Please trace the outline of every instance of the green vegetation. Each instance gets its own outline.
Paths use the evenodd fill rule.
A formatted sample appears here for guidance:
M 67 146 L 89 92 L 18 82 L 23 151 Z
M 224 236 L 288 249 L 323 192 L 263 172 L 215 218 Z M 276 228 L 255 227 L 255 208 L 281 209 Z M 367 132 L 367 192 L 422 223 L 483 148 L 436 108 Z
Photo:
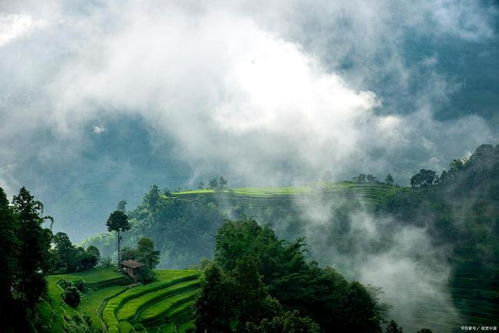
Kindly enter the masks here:
M 45 326 L 38 329 L 42 332 L 84 331 L 107 332 L 132 332 L 136 330 L 171 332 L 175 332 L 175 327 L 183 327 L 182 333 L 194 327 L 192 321 L 194 314 L 192 303 L 199 291 L 198 270 L 160 270 L 154 271 L 158 281 L 145 285 L 136 285 L 124 276 L 109 269 L 95 269 L 91 271 L 65 275 L 47 276 L 49 292 L 39 307 L 46 322 Z M 83 278 L 88 281 L 86 291 L 81 293 L 81 303 L 73 308 L 63 301 L 63 283 L 75 283 Z
M 316 262 L 306 262 L 305 249 L 302 241 L 288 242 L 279 239 L 269 227 L 261 227 L 253 219 L 244 219 L 240 221 L 226 221 L 219 230 L 216 237 L 215 263 L 206 268 L 202 292 L 196 304 L 197 316 L 196 326 L 198 330 L 210 332 L 225 332 L 232 331 L 232 323 L 236 323 L 235 332 L 254 332 L 259 327 L 267 327 L 272 322 L 283 329 L 287 326 L 304 327 L 304 332 L 319 332 L 319 328 L 326 332 L 381 332 L 381 325 L 384 319 L 384 306 L 378 303 L 375 296 L 358 282 L 349 282 L 340 274 L 329 267 L 323 268 L 319 267 Z M 287 308 L 297 312 L 288 312 Z M 297 332 L 302 330 L 292 329 Z
M 100 251 L 94 246 L 89 246 L 86 250 L 81 247 L 77 247 L 72 244 L 67 234 L 58 231 L 52 238 L 53 247 L 50 251 L 50 267 L 49 271 L 51 274 L 72 273 L 70 272 L 85 271 L 94 268 L 97 264 L 100 258 Z
M 449 263 L 453 270 L 449 287 L 453 302 L 465 322 L 475 325 L 484 325 L 496 323 L 499 316 L 499 164 L 499 146 L 482 145 L 467 159 L 455 160 L 450 163 L 449 168 L 438 177 L 430 170 L 422 170 L 414 177 L 423 179 L 426 174 L 426 180 L 416 181 L 416 190 L 406 190 L 384 202 L 379 208 L 378 214 L 383 215 L 389 214 L 399 220 L 411 225 L 425 226 L 435 244 L 443 246 L 452 245 L 452 252 L 449 256 Z
M 314 226 L 314 234 L 320 234 L 322 243 L 311 242 L 309 256 L 317 259 L 320 264 L 330 264 L 332 259 L 323 252 L 348 257 L 360 256 L 367 249 L 372 256 L 389 249 L 393 241 L 393 231 L 405 227 L 424 228 L 433 246 L 449 248 L 448 263 L 452 273 L 448 288 L 454 305 L 467 323 L 482 324 L 491 323 L 499 314 L 499 297 L 498 236 L 499 169 L 497 159 L 499 148 L 484 144 L 467 160 L 454 160 L 446 171 L 439 176 L 431 170 L 423 169 L 415 174 L 411 188 L 394 185 L 393 177 L 387 176 L 384 184 L 369 174 L 361 174 L 352 181 L 333 183 L 328 175 L 322 181 L 304 186 L 269 188 L 200 189 L 173 193 L 161 191 L 154 186 L 136 209 L 127 212 L 132 228 L 124 235 L 124 243 L 129 246 L 143 236 L 151 238 L 162 255 L 159 267 L 188 267 L 196 264 L 203 258 L 210 258 L 214 250 L 212 239 L 225 219 L 239 219 L 250 215 L 261 225 L 270 225 L 282 239 L 293 240 L 309 234 L 310 215 L 319 211 L 324 220 Z M 364 239 L 361 233 L 351 232 L 359 212 L 386 222 L 376 226 L 379 238 Z M 115 255 L 114 239 L 108 235 L 101 235 L 90 240 L 85 244 L 97 246 L 105 256 Z M 442 314 L 433 323 L 443 330 L 450 329 L 456 325 Z M 420 329 L 416 320 L 407 317 L 403 324 L 411 323 L 406 329 Z M 341 273 L 350 274 L 349 267 L 340 261 L 336 267 Z M 422 312 L 440 313 L 440 309 L 428 304 Z M 408 297 L 417 290 L 405 290 Z
M 107 300 L 102 309 L 102 319 L 109 331 L 118 330 L 123 321 L 137 325 L 140 314 L 150 306 L 159 302 L 166 302 L 165 308 L 168 309 L 170 305 L 169 298 L 176 295 L 183 295 L 187 298 L 189 292 L 197 288 L 197 280 L 199 273 L 193 270 L 173 270 L 175 271 L 157 271 L 158 281 L 145 285 L 140 285 L 125 291 Z M 169 318 L 158 318 L 167 325 Z M 161 324 L 153 323 L 157 326 L 161 326 Z M 174 322 L 180 324 L 184 322 Z
M 139 260 L 155 280 L 146 285 L 135 284 L 127 277 L 109 268 L 94 268 L 102 254 L 114 254 L 114 238 L 108 235 L 92 239 L 86 249 L 73 245 L 64 233 L 53 234 L 41 224 L 50 217 L 42 216 L 43 206 L 23 187 L 10 203 L 0 189 L 0 246 L 4 271 L 0 279 L 0 313 L 5 321 L 4 331 L 21 331 L 59 332 L 66 331 L 109 331 L 113 332 L 193 330 L 195 318 L 198 329 L 216 332 L 293 331 L 346 331 L 350 330 L 380 332 L 383 326 L 384 308 L 378 301 L 374 289 L 345 279 L 339 272 L 350 272 L 343 266 L 335 267 L 338 271 L 324 265 L 334 257 L 320 256 L 324 250 L 344 258 L 368 254 L 374 256 L 392 248 L 394 229 L 422 228 L 434 247 L 450 249 L 446 260 L 452 273 L 449 285 L 452 300 L 461 318 L 471 325 L 492 325 L 499 314 L 499 146 L 483 145 L 468 159 L 456 160 L 440 175 L 431 170 L 421 169 L 411 180 L 411 188 L 394 185 L 391 176 L 383 184 L 372 175 L 361 174 L 351 182 L 331 183 L 329 177 L 308 186 L 281 188 L 245 188 L 227 189 L 220 187 L 164 194 L 155 185 L 135 210 L 126 213 L 124 202 L 108 221 L 109 231 L 117 231 L 119 247 L 123 236 L 125 245 L 138 244 L 136 248 L 126 248 L 123 257 Z M 385 221 L 376 226 L 377 237 L 366 238 L 354 228 L 358 212 Z M 214 253 L 214 262 L 202 261 L 204 277 L 200 294 L 199 270 L 151 271 L 156 265 L 189 267 Z M 322 221 L 313 227 L 323 240 L 317 244 L 312 243 L 305 249 L 303 235 L 309 235 L 310 215 L 318 212 Z M 451 330 L 456 325 L 443 315 L 430 329 Z M 401 318 L 406 329 L 419 330 L 415 318 Z M 438 305 L 427 304 L 417 311 L 439 313 Z M 401 330 L 397 323 L 390 321 L 385 330 L 396 332 Z M 409 288 L 403 294 L 409 298 L 414 291 Z M 25 318 L 13 323 L 12 318 Z M 48 273 L 66 273 L 47 276 Z M 198 315 L 194 317 L 194 304 Z
M 121 238 L 121 233 L 125 231 L 130 229 L 130 224 L 129 224 L 127 215 L 121 210 L 115 210 L 109 217 L 106 223 L 109 232 L 115 231 L 117 235 L 117 261 L 118 265 L 121 262 L 120 257 L 120 247 L 122 236 Z
M 2 330 L 8 332 L 15 332 L 28 331 L 38 324 L 37 307 L 40 302 L 40 297 L 48 291 L 44 275 L 49 269 L 49 251 L 52 235 L 52 231 L 42 226 L 45 219 L 53 220 L 43 216 L 43 204 L 35 199 L 26 188 L 22 187 L 17 195 L 13 199 L 10 204 L 4 191 L 0 187 L 0 225 L 2 229 L 0 235 L 0 249 L 1 257 L 0 262 L 2 271 L 0 275 L 0 319 L 2 323 Z

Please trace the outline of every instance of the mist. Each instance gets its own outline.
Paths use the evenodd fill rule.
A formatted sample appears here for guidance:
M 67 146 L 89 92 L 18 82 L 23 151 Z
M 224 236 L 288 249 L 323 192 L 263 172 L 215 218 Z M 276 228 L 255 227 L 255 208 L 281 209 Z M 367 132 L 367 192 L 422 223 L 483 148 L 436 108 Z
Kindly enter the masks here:
M 392 172 L 403 182 L 422 165 L 442 169 L 449 159 L 464 155 L 477 145 L 497 138 L 497 133 L 479 113 L 437 120 L 439 112 L 459 88 L 456 78 L 438 68 L 439 56 L 433 53 L 414 62 L 407 60 L 404 42 L 413 37 L 460 41 L 464 43 L 487 43 L 494 39 L 495 8 L 476 2 L 418 1 L 409 6 L 382 0 L 363 5 L 318 2 L 310 8 L 298 0 L 288 5 L 277 2 L 260 11 L 262 4 L 237 2 L 196 3 L 152 2 L 145 6 L 133 1 L 70 5 L 63 1 L 53 1 L 43 5 L 26 2 L 2 5 L 2 86 L 4 93 L 2 105 L 2 141 L 15 143 L 1 148 L 3 165 L 15 164 L 22 154 L 49 161 L 57 159 L 60 148 L 72 159 L 78 159 L 85 151 L 89 137 L 104 134 L 106 120 L 137 115 L 150 127 L 152 150 L 171 139 L 174 158 L 188 164 L 194 175 L 224 173 L 238 185 L 278 185 L 310 181 L 329 169 L 337 179 L 350 177 L 360 166 L 373 173 Z M 51 147 L 40 153 L 32 150 L 33 133 L 49 133 Z M 2 169 L 2 184 L 10 189 L 23 182 Z M 27 134 L 20 142 L 16 137 L 21 131 Z
M 302 213 L 303 220 L 308 222 L 302 227 L 305 240 L 311 251 L 311 256 L 323 264 L 331 266 L 352 279 L 359 280 L 375 289 L 382 288 L 377 295 L 382 303 L 389 305 L 388 312 L 389 316 L 401 324 L 404 330 L 415 331 L 423 327 L 430 327 L 438 331 L 448 331 L 460 323 L 459 311 L 454 307 L 448 286 L 452 271 L 447 259 L 452 253 L 451 244 L 435 245 L 432 237 L 427 231 L 427 225 L 419 226 L 410 225 L 404 221 L 398 221 L 394 217 L 373 212 L 369 204 L 361 197 L 354 198 L 332 197 L 319 192 L 312 196 L 295 200 L 295 204 Z M 286 226 L 278 225 L 277 229 L 282 233 Z

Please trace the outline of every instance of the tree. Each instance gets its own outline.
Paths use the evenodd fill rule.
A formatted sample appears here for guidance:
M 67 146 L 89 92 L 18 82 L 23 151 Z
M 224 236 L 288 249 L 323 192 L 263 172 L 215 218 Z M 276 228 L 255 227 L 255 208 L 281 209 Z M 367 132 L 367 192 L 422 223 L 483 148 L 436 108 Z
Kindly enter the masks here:
M 109 232 L 115 231 L 117 234 L 117 250 L 118 252 L 117 257 L 119 266 L 120 262 L 120 249 L 121 233 L 130 229 L 130 226 L 127 215 L 123 211 L 116 210 L 110 215 L 106 223 Z
M 246 331 L 251 332 L 280 333 L 282 332 L 291 333 L 320 333 L 320 326 L 308 317 L 300 316 L 299 311 L 293 310 L 295 311 L 287 311 L 277 316 L 275 316 L 270 319 L 263 319 L 259 325 L 247 325 Z
M 356 183 L 365 183 L 367 180 L 367 178 L 365 174 L 360 174 L 356 177 L 353 177 L 353 181 Z
M 90 255 L 96 258 L 96 261 L 99 262 L 101 258 L 100 253 L 100 252 L 96 246 L 90 245 L 89 247 L 88 245 L 86 252 Z
M 155 209 L 159 200 L 160 200 L 161 194 L 161 193 L 157 185 L 153 185 L 151 188 L 151 189 L 145 196 L 144 201 L 150 208 Z
M 137 259 L 142 263 L 147 266 L 147 268 L 151 270 L 155 268 L 160 261 L 160 251 L 154 250 L 154 243 L 151 239 L 146 237 L 142 237 L 138 242 L 137 253 Z
M 367 174 L 366 177 L 366 181 L 369 183 L 376 183 L 377 181 L 376 176 L 375 176 L 371 174 Z
M 18 263 L 19 243 L 17 235 L 18 224 L 9 206 L 9 202 L 5 193 L 1 187 L 0 190 L 0 254 L 0 266 L 2 269 L 0 276 L 0 319 L 5 327 L 9 327 L 12 319 L 12 308 L 13 302 L 12 289 L 15 283 L 15 276 L 18 269 Z
M 205 185 L 203 181 L 201 181 L 198 186 L 198 189 L 204 189 L 204 187 Z
M 417 331 L 417 333 L 432 333 L 432 332 L 431 330 L 427 328 L 423 328 L 423 329 Z
M 215 190 L 219 188 L 219 182 L 217 178 L 213 178 L 213 179 L 209 181 L 208 186 L 211 189 Z
M 434 185 L 438 182 L 438 178 L 435 171 L 425 169 L 421 169 L 418 173 L 411 177 L 410 182 L 411 186 L 414 187 L 426 187 Z
M 391 320 L 389 324 L 387 326 L 385 330 L 386 333 L 403 333 L 403 329 L 397 325 L 397 323 L 393 320 Z
M 262 277 L 258 272 L 257 261 L 255 257 L 249 256 L 245 256 L 238 260 L 235 268 L 231 275 L 238 291 L 236 299 L 238 315 L 238 321 L 240 325 L 244 326 L 246 322 L 260 322 L 263 318 L 270 317 L 276 314 L 273 308 L 273 303 L 268 294 L 262 281 Z
M 86 252 L 82 247 L 75 247 L 71 242 L 67 234 L 58 231 L 52 238 L 53 249 L 51 250 L 52 256 L 51 272 L 57 274 L 64 273 L 68 273 L 90 269 L 96 266 L 100 258 L 99 250 L 94 246 L 89 246 Z
M 214 264 L 210 264 L 204 271 L 202 279 L 201 292 L 195 304 L 196 312 L 196 332 L 201 333 L 219 333 L 232 332 L 230 322 L 235 318 L 234 307 L 235 304 L 231 296 L 233 294 L 234 286 L 223 274 L 219 267 Z
M 385 180 L 385 183 L 388 185 L 392 185 L 394 184 L 394 180 L 391 174 L 388 174 Z
M 53 245 L 54 261 L 52 269 L 52 273 L 67 273 L 76 271 L 78 266 L 75 249 L 69 238 L 67 234 L 62 232 L 58 232 L 53 236 L 52 241 Z
M 216 236 L 215 261 L 234 282 L 236 295 L 230 296 L 230 290 L 225 293 L 236 300 L 235 309 L 244 309 L 237 312 L 238 320 L 244 324 L 244 320 L 258 324 L 262 317 L 268 316 L 271 308 L 269 300 L 262 300 L 257 277 L 261 275 L 261 280 L 272 299 L 276 299 L 284 307 L 298 310 L 320 325 L 322 330 L 328 332 L 339 331 L 380 332 L 384 314 L 375 297 L 371 295 L 363 285 L 357 282 L 350 283 L 331 268 L 320 268 L 316 262 L 306 262 L 304 245 L 302 240 L 291 242 L 279 240 L 270 227 L 260 226 L 252 219 L 244 219 L 240 221 L 226 221 L 220 228 Z M 246 314 L 249 307 L 258 308 L 254 313 Z M 241 294 L 250 301 L 240 301 Z M 248 294 L 246 289 L 253 290 Z M 255 264 L 258 270 L 254 271 Z
M 218 189 L 221 190 L 225 188 L 227 186 L 228 182 L 222 175 L 219 179 L 218 184 L 219 184 Z
M 43 210 L 43 204 L 35 199 L 25 187 L 21 187 L 18 195 L 13 197 L 13 203 L 14 213 L 19 222 L 19 230 L 20 250 L 18 258 L 19 262 L 19 278 L 17 282 L 16 290 L 22 303 L 27 308 L 33 308 L 46 290 L 46 282 L 43 275 L 49 268 L 49 253 L 51 238 L 51 231 L 42 227 L 44 219 L 41 215 Z
M 138 252 L 136 248 L 124 247 L 121 252 L 121 260 L 136 260 L 138 257 Z

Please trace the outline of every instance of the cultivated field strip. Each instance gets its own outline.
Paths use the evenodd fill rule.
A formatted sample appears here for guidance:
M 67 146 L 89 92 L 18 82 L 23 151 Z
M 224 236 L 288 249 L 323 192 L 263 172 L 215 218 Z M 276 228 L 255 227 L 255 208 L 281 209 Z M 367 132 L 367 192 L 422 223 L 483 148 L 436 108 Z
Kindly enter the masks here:
M 191 320 L 193 316 L 192 303 L 199 291 L 199 287 L 198 272 L 190 270 L 178 270 L 174 271 L 165 271 L 170 273 L 163 276 L 159 274 L 160 281 L 144 285 L 136 286 L 118 294 L 108 300 L 103 309 L 101 315 L 108 332 L 130 332 L 147 330 L 158 331 L 175 332 L 175 330 L 170 330 L 169 327 L 179 327 Z M 183 308 L 183 313 L 177 313 L 176 309 L 188 303 L 191 306 Z M 148 312 L 148 320 L 142 320 L 143 313 Z M 151 308 L 155 310 L 148 310 Z

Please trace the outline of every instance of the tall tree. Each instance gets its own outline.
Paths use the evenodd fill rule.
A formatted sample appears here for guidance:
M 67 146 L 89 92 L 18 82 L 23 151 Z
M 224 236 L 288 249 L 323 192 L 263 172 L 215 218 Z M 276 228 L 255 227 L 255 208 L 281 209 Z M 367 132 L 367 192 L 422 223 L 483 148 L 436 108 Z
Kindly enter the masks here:
M 9 327 L 9 323 L 12 318 L 12 302 L 13 300 L 11 291 L 14 285 L 14 281 L 18 263 L 17 260 L 19 247 L 19 243 L 17 237 L 17 224 L 13 214 L 9 206 L 9 202 L 4 191 L 0 187 L 0 265 L 2 272 L 0 275 L 0 319 L 4 326 Z
M 202 287 L 201 292 L 195 305 L 197 315 L 196 320 L 196 333 L 219 333 L 232 332 L 230 323 L 235 317 L 235 305 L 231 296 L 234 292 L 234 287 L 230 280 L 225 277 L 219 267 L 211 263 L 203 272 Z
M 222 175 L 219 179 L 218 183 L 219 185 L 219 189 L 221 190 L 225 188 L 227 186 L 228 182 Z
M 19 231 L 18 233 L 20 242 L 19 265 L 19 279 L 17 289 L 22 303 L 28 308 L 33 308 L 38 301 L 40 297 L 46 290 L 46 282 L 42 273 L 49 269 L 49 253 L 51 238 L 51 234 L 50 230 L 43 228 L 42 225 L 44 219 L 41 215 L 43 210 L 43 205 L 33 197 L 25 187 L 21 187 L 18 196 L 14 196 L 13 203 L 15 214 L 19 220 Z
M 110 215 L 106 223 L 109 232 L 115 231 L 117 234 L 117 260 L 118 267 L 120 264 L 120 251 L 121 233 L 130 229 L 130 226 L 127 215 L 123 211 L 117 210 Z

